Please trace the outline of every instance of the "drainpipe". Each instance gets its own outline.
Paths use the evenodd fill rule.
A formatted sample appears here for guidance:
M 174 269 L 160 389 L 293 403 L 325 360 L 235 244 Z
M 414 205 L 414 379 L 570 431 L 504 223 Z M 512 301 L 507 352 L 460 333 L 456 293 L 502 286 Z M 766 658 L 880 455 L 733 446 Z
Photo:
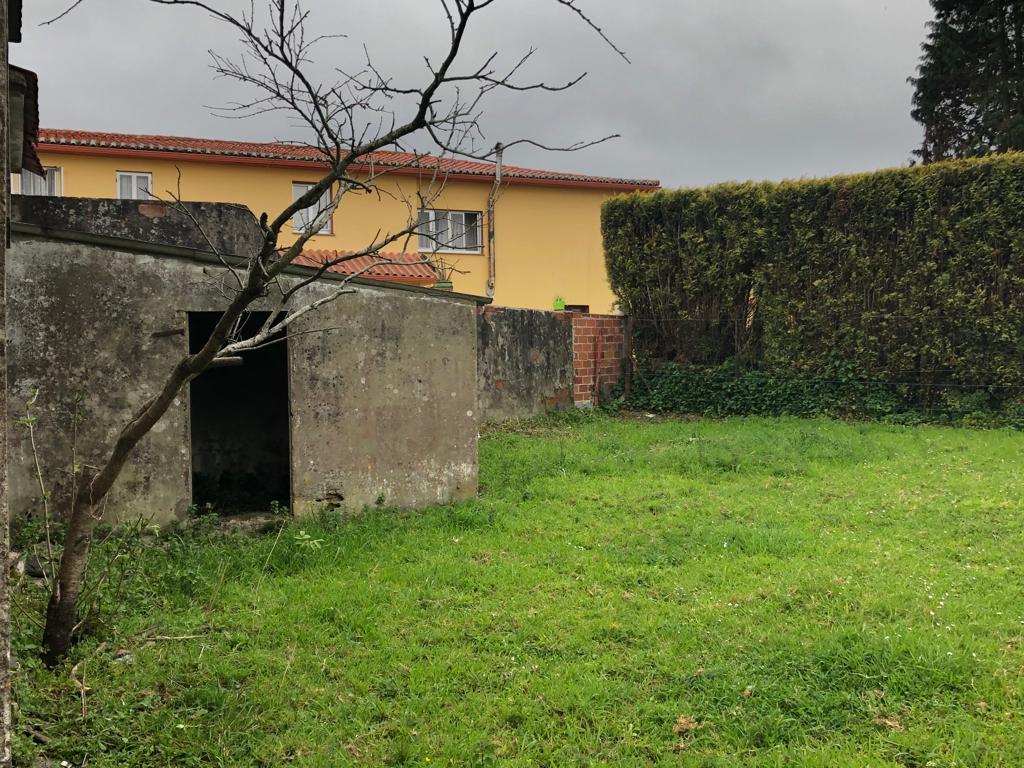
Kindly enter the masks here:
M 487 212 L 488 226 L 488 274 L 486 286 L 486 293 L 488 297 L 493 298 L 495 294 L 496 264 L 495 225 L 495 206 L 497 194 L 501 183 L 503 146 L 500 142 L 495 146 L 496 159 L 495 180 L 489 195 Z

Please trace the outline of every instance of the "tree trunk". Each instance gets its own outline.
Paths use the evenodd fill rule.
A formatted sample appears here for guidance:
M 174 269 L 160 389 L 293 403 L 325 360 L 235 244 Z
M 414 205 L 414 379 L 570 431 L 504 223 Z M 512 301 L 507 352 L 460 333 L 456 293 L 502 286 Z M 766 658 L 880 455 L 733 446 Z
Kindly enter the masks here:
M 238 294 L 221 318 L 202 350 L 179 361 L 163 384 L 159 393 L 144 404 L 128 424 L 121 430 L 109 456 L 99 469 L 80 478 L 68 520 L 68 528 L 58 574 L 48 606 L 43 635 L 43 661 L 52 668 L 67 653 L 74 639 L 74 631 L 80 620 L 78 602 L 84 583 L 93 532 L 101 516 L 102 503 L 139 442 L 165 414 L 183 386 L 206 369 L 224 344 L 228 331 L 247 306 L 259 295 L 260 288 L 250 287 Z
M 84 580 L 93 530 L 97 521 L 97 507 L 80 501 L 75 505 L 67 533 L 58 576 L 49 600 L 42 642 L 44 650 L 43 660 L 50 667 L 55 666 L 71 647 L 75 627 L 79 621 L 78 602 Z
M 78 602 L 84 583 L 93 532 L 101 517 L 102 501 L 110 490 L 137 444 L 164 414 L 181 388 L 190 378 L 187 372 L 190 359 L 186 358 L 176 368 L 165 384 L 159 396 L 150 400 L 121 432 L 109 457 L 99 471 L 81 478 L 70 513 L 64 547 L 56 580 L 49 600 L 43 634 L 43 660 L 49 666 L 55 666 L 69 649 L 72 643 L 75 628 L 79 621 Z

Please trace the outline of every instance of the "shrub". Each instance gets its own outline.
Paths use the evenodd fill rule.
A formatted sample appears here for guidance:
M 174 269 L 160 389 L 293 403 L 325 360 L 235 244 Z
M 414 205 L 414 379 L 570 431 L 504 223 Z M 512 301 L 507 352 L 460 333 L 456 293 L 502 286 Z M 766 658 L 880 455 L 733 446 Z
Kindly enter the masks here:
M 1001 400 L 983 392 L 962 393 L 954 388 L 931 392 L 930 402 L 923 405 L 915 387 L 882 381 L 859 378 L 848 369 L 833 369 L 827 378 L 806 373 L 749 369 L 730 362 L 716 367 L 697 366 L 669 363 L 638 370 L 634 376 L 629 396 L 624 404 L 630 408 L 660 413 L 676 412 L 717 416 L 753 415 L 764 416 L 829 416 L 841 418 L 883 420 L 902 424 L 943 423 L 977 427 L 1003 427 L 1024 428 L 1024 399 Z
M 688 374 L 676 367 L 652 374 L 652 396 L 687 405 L 708 405 L 711 391 L 717 392 L 717 408 L 761 413 L 783 401 L 799 411 L 830 410 L 835 407 L 885 411 L 899 402 L 920 409 L 970 410 L 985 413 L 1008 407 L 1019 398 L 1024 364 L 1024 154 L 1011 154 L 861 175 L 782 183 L 728 184 L 702 189 L 619 196 L 605 203 L 602 219 L 608 274 L 623 309 L 635 318 L 634 348 L 642 361 L 708 366 L 708 370 Z M 885 391 L 850 382 L 854 381 L 886 382 Z M 772 406 L 761 402 L 765 386 L 774 391 Z M 751 374 L 716 369 L 727 361 Z M 953 404 L 953 389 L 975 402 Z M 850 380 L 836 389 L 836 370 Z M 681 396 L 683 385 L 700 388 Z

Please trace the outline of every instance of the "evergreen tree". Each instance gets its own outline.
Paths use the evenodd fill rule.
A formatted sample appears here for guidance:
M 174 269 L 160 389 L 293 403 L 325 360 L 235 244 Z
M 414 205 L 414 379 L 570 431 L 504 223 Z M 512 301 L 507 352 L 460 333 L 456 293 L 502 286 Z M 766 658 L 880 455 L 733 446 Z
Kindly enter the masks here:
M 912 116 L 925 128 L 922 148 L 916 152 L 925 163 L 953 157 L 975 156 L 1024 148 L 1024 0 L 931 0 L 936 16 L 930 26 L 916 77 L 909 78 L 915 89 Z

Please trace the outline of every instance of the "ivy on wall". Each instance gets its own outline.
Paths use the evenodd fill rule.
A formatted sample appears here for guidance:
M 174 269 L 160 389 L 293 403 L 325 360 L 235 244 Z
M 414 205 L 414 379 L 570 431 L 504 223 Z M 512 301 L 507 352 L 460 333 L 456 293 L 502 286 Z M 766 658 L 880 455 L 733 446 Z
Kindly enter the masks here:
M 667 363 L 641 369 L 634 375 L 626 407 L 659 413 L 684 413 L 714 416 L 776 416 L 829 417 L 878 420 L 902 424 L 935 423 L 982 427 L 1009 427 L 1024 430 L 1024 398 L 1001 396 L 1001 388 L 928 387 L 924 395 L 918 385 L 860 378 L 843 368 L 835 368 L 826 376 L 803 373 L 742 368 L 730 363 L 712 367 Z

